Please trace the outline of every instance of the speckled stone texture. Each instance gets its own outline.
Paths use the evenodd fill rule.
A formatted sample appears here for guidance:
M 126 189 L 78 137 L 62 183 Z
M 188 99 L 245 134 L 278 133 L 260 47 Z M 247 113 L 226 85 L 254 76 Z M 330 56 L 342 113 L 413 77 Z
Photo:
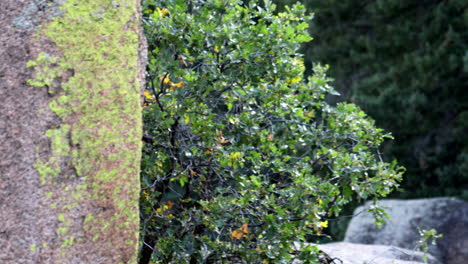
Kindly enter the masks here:
M 44 263 L 136 263 L 136 257 L 138 222 L 133 220 L 128 226 L 128 230 L 112 223 L 123 219 L 114 219 L 120 209 L 110 198 L 103 197 L 103 201 L 90 199 L 91 195 L 79 193 L 77 187 L 82 185 L 84 178 L 93 178 L 92 171 L 87 175 L 77 175 L 71 155 L 60 159 L 59 164 L 61 172 L 53 184 L 41 184 L 41 178 L 35 167 L 38 161 L 47 161 L 52 155 L 52 140 L 46 134 L 48 130 L 59 127 L 65 123 L 73 128 L 75 122 L 79 117 L 79 112 L 63 120 L 50 110 L 49 104 L 60 96 L 61 84 L 74 75 L 73 70 L 63 74 L 54 83 L 59 92 L 51 95 L 46 87 L 31 87 L 26 82 L 34 77 L 34 69 L 26 67 L 27 62 L 35 60 L 41 52 L 60 57 L 61 53 L 53 42 L 45 38 L 39 39 L 34 36 L 39 27 L 64 12 L 58 8 L 65 0 L 48 1 L 44 0 L 0 0 L 0 264 Z M 124 24 L 121 30 L 132 30 L 140 39 L 138 72 L 131 73 L 143 85 L 146 50 L 141 31 L 134 24 Z M 122 188 L 120 201 L 126 200 L 130 193 L 133 201 L 138 195 L 138 168 L 132 163 L 127 181 L 120 184 L 132 184 L 131 188 Z M 111 223 L 107 228 L 100 227 L 95 230 L 91 227 L 85 228 L 86 218 L 95 215 L 106 223 Z M 127 151 L 137 159 L 140 153 L 139 144 L 128 144 L 114 147 L 120 151 L 128 147 Z M 112 169 L 125 165 L 108 162 L 112 153 L 102 151 L 101 165 Z M 119 183 L 118 179 L 96 193 L 115 193 Z M 138 122 L 126 119 L 122 124 L 138 127 Z M 131 210 L 138 216 L 138 204 L 135 203 Z M 79 191 L 86 192 L 91 190 L 90 185 Z M 79 152 L 79 144 L 70 148 Z M 139 20 L 138 14 L 134 14 L 134 20 Z M 135 1 L 135 6 L 139 8 L 139 1 Z M 77 203 L 71 203 L 71 196 Z M 100 237 L 94 237 L 99 230 Z
M 468 203 L 454 198 L 432 198 L 430 199 L 402 200 L 383 200 L 378 203 L 382 206 L 387 207 L 386 211 L 390 215 L 391 219 L 379 230 L 373 223 L 373 219 L 371 213 L 363 212 L 368 204 L 355 210 L 355 214 L 361 213 L 353 218 L 347 230 L 344 242 L 380 245 L 389 245 L 412 250 L 417 248 L 420 237 L 417 229 L 436 229 L 439 234 L 443 234 L 442 238 L 438 239 L 436 245 L 429 245 L 429 253 L 445 264 L 463 264 L 468 263 Z
M 35 18 L 23 21 L 28 24 L 24 29 L 13 26 L 14 22 L 33 1 L 29 0 L 1 0 L 0 5 L 0 224 L 0 263 L 44 263 L 51 261 L 49 257 L 30 250 L 30 246 L 45 237 L 53 239 L 57 222 L 57 217 L 49 212 L 49 206 L 41 201 L 41 191 L 38 174 L 33 167 L 37 154 L 46 156 L 50 153 L 49 140 L 44 134 L 48 127 L 56 125 L 57 121 L 51 113 L 39 114 L 40 109 L 46 108 L 50 100 L 46 90 L 33 88 L 26 85 L 26 80 L 30 78 L 31 72 L 25 68 L 26 62 L 31 59 L 36 48 L 29 43 L 37 21 L 43 13 L 38 11 Z M 35 152 L 37 148 L 41 149 L 40 153 Z M 44 49 L 51 48 L 45 45 Z

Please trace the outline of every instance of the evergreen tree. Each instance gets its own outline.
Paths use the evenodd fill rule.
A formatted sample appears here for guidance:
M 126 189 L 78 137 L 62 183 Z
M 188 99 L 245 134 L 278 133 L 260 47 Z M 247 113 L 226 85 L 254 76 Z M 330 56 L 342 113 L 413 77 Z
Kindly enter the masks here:
M 393 133 L 395 140 L 387 143 L 383 150 L 384 156 L 390 159 L 396 158 L 408 169 L 402 185 L 407 191 L 396 195 L 403 197 L 418 197 L 425 196 L 456 195 L 468 199 L 468 104 L 467 84 L 468 80 L 468 5 L 464 0 L 441 1 L 412 1 L 381 0 L 377 1 L 339 0 L 315 1 L 303 0 L 309 11 L 316 13 L 309 30 L 315 41 L 304 45 L 305 61 L 310 73 L 312 62 L 318 61 L 331 65 L 330 76 L 335 79 L 334 84 L 343 97 L 328 99 L 332 101 L 350 100 L 361 107 L 376 120 L 376 124 Z M 276 0 L 283 7 L 296 1 L 290 0 Z

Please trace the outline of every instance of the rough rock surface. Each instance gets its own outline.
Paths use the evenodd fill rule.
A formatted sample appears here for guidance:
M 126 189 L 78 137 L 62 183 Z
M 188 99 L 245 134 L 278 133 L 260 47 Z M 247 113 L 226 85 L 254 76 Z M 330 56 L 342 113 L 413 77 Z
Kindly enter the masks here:
M 22 0 L 1 0 L 0 6 L 0 133 L 0 263 L 32 263 L 39 260 L 36 254 L 31 254 L 30 246 L 38 242 L 39 234 L 49 237 L 54 237 L 54 227 L 58 225 L 58 220 L 56 216 L 49 213 L 42 201 L 39 187 L 39 178 L 34 168 L 36 155 L 48 156 L 50 152 L 48 139 L 45 133 L 48 127 L 55 126 L 59 123 L 50 112 L 45 112 L 41 115 L 41 109 L 47 108 L 50 99 L 46 91 L 27 86 L 25 81 L 31 77 L 31 70 L 25 68 L 26 62 L 31 59 L 38 48 L 28 43 L 32 35 L 31 29 L 37 24 L 35 19 L 26 20 L 28 27 L 22 28 L 12 26 L 22 14 L 22 10 L 28 9 L 30 1 Z M 51 49 L 51 45 L 43 42 L 43 50 Z M 35 149 L 42 149 L 39 154 Z M 36 16 L 42 15 L 38 11 Z
M 364 264 L 362 263 L 371 264 L 412 264 L 423 263 L 422 253 L 414 251 L 391 246 L 377 245 L 371 245 L 357 244 L 342 242 L 318 245 L 319 249 L 329 255 L 333 261 L 332 264 Z M 427 264 L 440 264 L 439 260 L 428 254 Z
M 463 201 L 452 198 L 432 198 L 430 199 L 404 200 L 383 200 L 378 203 L 382 206 L 387 207 L 386 211 L 390 215 L 391 219 L 379 230 L 373 223 L 373 219 L 371 214 L 366 212 L 362 213 L 370 204 L 365 205 L 356 209 L 354 215 L 359 214 L 353 218 L 347 230 L 344 242 L 380 245 L 389 245 L 412 250 L 418 247 L 419 236 L 418 229 L 435 229 L 444 236 L 438 240 L 435 246 L 429 245 L 429 253 L 446 264 L 459 264 L 468 263 L 468 203 Z
M 121 0 L 67 1 L 61 0 L 0 0 L 0 264 L 43 263 L 118 263 L 136 262 L 138 230 L 139 156 L 141 152 L 141 114 L 138 84 L 143 85 L 145 55 L 138 57 L 137 50 L 143 46 L 139 18 L 139 0 Z M 115 27 L 109 32 L 109 24 Z M 99 18 L 106 13 L 106 19 Z

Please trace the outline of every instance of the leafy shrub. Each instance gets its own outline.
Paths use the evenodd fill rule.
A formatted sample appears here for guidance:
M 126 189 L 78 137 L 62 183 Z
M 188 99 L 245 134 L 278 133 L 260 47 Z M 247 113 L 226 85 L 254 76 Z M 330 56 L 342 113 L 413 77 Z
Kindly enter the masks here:
M 149 59 L 144 117 L 145 144 L 142 163 L 141 228 L 141 263 L 232 263 L 244 261 L 248 263 L 290 263 L 293 258 L 305 260 L 307 264 L 317 262 L 317 249 L 302 243 L 320 234 L 331 219 L 337 216 L 343 206 L 355 197 L 366 199 L 386 195 L 396 187 L 403 170 L 394 163 L 390 164 L 381 161 L 377 148 L 388 135 L 375 127 L 373 122 L 355 105 L 342 103 L 333 108 L 324 101 L 326 94 L 336 92 L 329 86 L 324 67 L 316 64 L 313 74 L 306 81 L 302 78 L 304 69 L 302 56 L 297 53 L 300 43 L 311 40 L 306 31 L 309 22 L 302 5 L 295 5 L 283 13 L 275 14 L 273 5 L 267 0 L 261 8 L 253 0 L 247 5 L 235 0 L 183 1 L 179 0 L 144 1 L 145 27 L 149 45 Z

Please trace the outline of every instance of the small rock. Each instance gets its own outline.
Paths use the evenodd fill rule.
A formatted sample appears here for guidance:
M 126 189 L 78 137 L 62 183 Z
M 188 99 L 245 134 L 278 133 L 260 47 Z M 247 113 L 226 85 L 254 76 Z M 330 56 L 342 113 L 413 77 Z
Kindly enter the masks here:
M 388 245 L 413 250 L 418 249 L 420 236 L 417 229 L 435 229 L 439 234 L 443 234 L 443 237 L 438 239 L 436 245 L 429 245 L 429 253 L 445 264 L 468 264 L 468 203 L 454 198 L 432 198 L 430 199 L 402 200 L 383 200 L 379 202 L 380 206 L 387 207 L 386 211 L 390 215 L 391 219 L 380 229 L 375 226 L 373 218 L 370 213 L 364 212 L 371 204 L 369 203 L 356 209 L 354 215 L 359 214 L 354 217 L 348 227 L 344 241 L 346 242 L 379 245 Z
M 423 253 L 406 249 L 404 249 L 392 246 L 355 244 L 344 242 L 337 242 L 339 243 L 334 243 L 318 245 L 318 248 L 329 255 L 333 262 L 329 262 L 326 264 L 402 264 L 416 264 L 424 263 L 423 258 Z M 427 264 L 441 264 L 438 260 L 427 253 Z

